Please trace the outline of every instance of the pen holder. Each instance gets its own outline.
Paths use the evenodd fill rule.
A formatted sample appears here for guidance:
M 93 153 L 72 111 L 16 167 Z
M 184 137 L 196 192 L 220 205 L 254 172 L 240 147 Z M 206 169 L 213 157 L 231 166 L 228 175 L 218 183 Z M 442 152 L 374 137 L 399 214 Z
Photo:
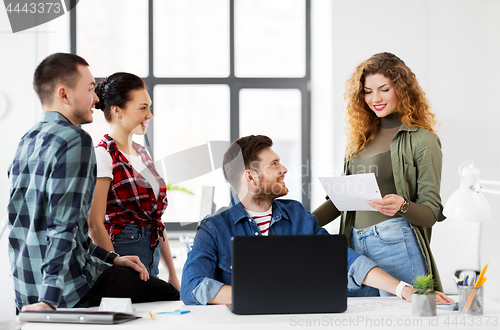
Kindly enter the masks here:
M 475 287 L 471 286 L 458 286 L 459 312 L 462 314 L 479 315 L 483 315 L 484 305 L 484 287 L 482 286 Z

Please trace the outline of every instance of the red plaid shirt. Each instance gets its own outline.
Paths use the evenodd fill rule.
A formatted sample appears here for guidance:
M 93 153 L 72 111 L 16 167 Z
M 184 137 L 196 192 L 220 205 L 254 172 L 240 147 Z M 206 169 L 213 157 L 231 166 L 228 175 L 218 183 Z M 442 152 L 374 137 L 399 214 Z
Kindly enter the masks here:
M 133 168 L 125 156 L 120 152 L 112 138 L 107 133 L 99 144 L 100 147 L 104 147 L 111 155 L 113 164 L 113 177 L 108 194 L 105 221 L 105 226 L 112 240 L 124 228 L 127 223 L 143 226 L 148 226 L 152 227 L 151 249 L 155 248 L 163 234 L 165 226 L 161 220 L 161 217 L 167 206 L 166 185 L 164 181 L 157 172 L 153 162 L 147 153 L 144 147 L 133 142 L 133 146 L 137 153 L 148 168 L 160 182 L 160 192 L 157 199 L 154 192 L 149 183 L 144 177 Z

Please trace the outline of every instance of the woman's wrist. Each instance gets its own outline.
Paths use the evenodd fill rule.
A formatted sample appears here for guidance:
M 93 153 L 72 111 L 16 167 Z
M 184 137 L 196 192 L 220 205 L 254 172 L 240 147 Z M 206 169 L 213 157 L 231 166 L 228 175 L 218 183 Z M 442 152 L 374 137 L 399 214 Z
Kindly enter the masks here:
M 401 201 L 400 207 L 398 211 L 400 214 L 404 214 L 408 211 L 409 207 L 409 201 L 404 197 L 399 196 L 402 198 L 402 203 Z

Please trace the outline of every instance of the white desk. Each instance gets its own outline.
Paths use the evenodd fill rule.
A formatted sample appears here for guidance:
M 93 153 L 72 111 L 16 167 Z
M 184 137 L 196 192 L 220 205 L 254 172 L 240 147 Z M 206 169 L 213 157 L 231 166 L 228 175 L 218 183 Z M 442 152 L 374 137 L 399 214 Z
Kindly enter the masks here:
M 485 315 L 478 317 L 464 316 L 455 311 L 437 309 L 437 317 L 413 317 L 410 304 L 395 297 L 385 298 L 375 298 L 349 298 L 347 311 L 339 314 L 308 314 L 286 315 L 266 315 L 244 316 L 232 314 L 226 306 L 187 306 L 180 302 L 163 302 L 134 304 L 135 313 L 143 318 L 114 326 L 106 325 L 77 325 L 46 323 L 27 323 L 22 326 L 22 330 L 55 329 L 102 330 L 119 329 L 149 330 L 162 329 L 203 329 L 226 330 L 256 329 L 260 330 L 275 329 L 343 328 L 368 329 L 372 328 L 389 329 L 500 329 L 500 304 L 492 301 L 485 301 Z M 165 315 L 155 314 L 152 320 L 149 315 L 150 311 L 156 309 L 177 309 L 190 310 L 190 313 L 179 315 Z

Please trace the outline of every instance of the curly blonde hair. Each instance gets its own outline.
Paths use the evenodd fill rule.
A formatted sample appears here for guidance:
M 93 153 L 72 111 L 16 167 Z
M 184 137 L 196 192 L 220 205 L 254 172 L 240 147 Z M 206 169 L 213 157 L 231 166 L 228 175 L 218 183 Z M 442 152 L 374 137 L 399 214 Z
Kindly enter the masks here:
M 376 54 L 360 64 L 346 83 L 346 89 L 344 96 L 346 107 L 346 127 L 347 143 L 346 156 L 350 157 L 358 153 L 373 140 L 379 129 L 381 121 L 368 106 L 365 101 L 364 83 L 367 76 L 379 73 L 390 79 L 395 90 L 398 101 L 397 107 L 398 119 L 409 127 L 415 126 L 424 128 L 431 132 L 435 132 L 434 128 L 437 124 L 435 116 L 430 109 L 430 104 L 415 75 L 407 65 L 399 58 L 393 54 L 386 52 Z

